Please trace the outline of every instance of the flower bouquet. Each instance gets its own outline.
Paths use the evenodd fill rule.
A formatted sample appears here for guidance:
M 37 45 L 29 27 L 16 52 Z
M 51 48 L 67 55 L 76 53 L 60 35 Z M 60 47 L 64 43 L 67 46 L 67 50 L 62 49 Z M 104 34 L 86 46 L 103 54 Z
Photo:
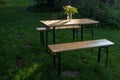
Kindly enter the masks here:
M 77 8 L 76 8 L 72 6 L 68 5 L 69 6 L 63 6 L 63 8 L 65 12 L 66 15 L 67 13 L 67 20 L 70 22 L 72 19 L 72 15 L 76 13 L 78 13 L 78 12 Z

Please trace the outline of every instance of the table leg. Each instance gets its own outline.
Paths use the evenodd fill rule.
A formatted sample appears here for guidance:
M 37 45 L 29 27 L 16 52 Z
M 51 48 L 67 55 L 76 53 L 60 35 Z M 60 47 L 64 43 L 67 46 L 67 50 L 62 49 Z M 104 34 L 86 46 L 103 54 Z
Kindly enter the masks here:
M 56 42 L 56 36 L 55 27 L 53 27 L 53 44 L 57 43 Z
M 56 68 L 56 55 L 53 55 L 53 64 L 55 70 Z
M 101 47 L 99 47 L 98 54 L 98 62 L 100 62 L 101 51 Z
M 81 26 L 81 41 L 83 41 L 83 26 Z
M 94 27 L 91 28 L 91 31 L 92 41 L 94 37 L 93 38 L 94 28 Z
M 61 74 L 61 53 L 58 53 L 58 73 L 60 77 Z
M 76 29 L 76 34 L 77 32 L 76 36 L 77 38 L 76 38 L 78 42 L 78 35 L 79 37 L 78 33 L 79 35 L 79 29 Z
M 45 49 L 47 53 L 48 51 L 48 30 L 46 30 L 46 48 Z
M 91 37 L 92 41 L 94 38 L 93 33 L 94 35 L 94 27 L 92 25 L 91 32 Z M 93 53 L 93 49 L 91 49 L 91 53 Z
M 75 41 L 75 29 L 73 29 L 73 41 Z
M 44 48 L 45 43 L 44 40 L 44 31 L 41 31 L 40 34 L 40 42 Z
M 42 39 L 43 41 L 42 30 L 40 33 L 40 45 L 41 43 L 43 47 L 43 43 Z

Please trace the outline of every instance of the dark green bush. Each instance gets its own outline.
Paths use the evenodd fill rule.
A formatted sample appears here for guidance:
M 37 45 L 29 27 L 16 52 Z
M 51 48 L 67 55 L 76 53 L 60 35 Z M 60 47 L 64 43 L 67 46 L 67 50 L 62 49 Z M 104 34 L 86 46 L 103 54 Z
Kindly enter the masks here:
M 10 1 L 8 0 L 0 0 L 0 4 L 5 4 Z
M 114 6 L 112 6 L 112 7 L 106 4 L 102 4 L 100 8 L 94 13 L 96 13 L 95 18 L 100 21 L 101 25 L 112 27 L 120 28 L 119 24 L 120 26 L 120 17 L 119 10 L 120 12 L 119 8 L 117 8 Z
M 82 18 L 83 17 L 92 18 L 97 20 L 100 21 L 101 25 L 112 27 L 120 28 L 119 24 L 120 26 L 120 7 L 119 9 L 120 5 L 120 3 L 119 5 L 120 1 L 119 0 L 115 0 L 112 6 L 111 7 L 111 3 L 110 5 L 100 1 L 101 0 L 84 0 L 86 1 L 82 0 L 72 0 L 71 2 L 71 6 L 72 5 L 78 8 L 79 10 L 79 16 L 80 14 Z
M 71 6 L 72 5 L 78 8 L 79 10 L 79 16 L 80 14 L 82 18 L 83 17 L 92 18 L 97 20 L 100 21 L 101 25 L 107 26 L 111 27 L 120 28 L 119 24 L 120 26 L 120 7 L 119 9 L 120 5 L 120 1 L 118 0 L 114 0 L 114 2 L 111 7 L 111 3 L 110 5 L 100 1 L 101 0 L 84 0 L 86 1 L 82 0 L 72 0 L 71 2 Z
M 110 4 L 105 4 L 107 3 L 100 1 L 102 0 L 54 0 L 53 5 L 55 6 L 53 7 L 49 7 L 48 3 L 47 5 L 47 0 L 42 0 L 44 1 L 38 0 L 35 1 L 40 1 L 38 5 L 37 3 L 37 8 L 41 9 L 40 12 L 41 10 L 48 11 L 53 11 L 51 12 L 59 11 L 63 12 L 63 8 L 62 7 L 66 5 L 70 5 L 75 7 L 78 8 L 78 12 L 79 12 L 75 18 L 83 17 L 92 18 L 100 21 L 101 25 L 108 26 L 110 26 L 120 28 L 119 23 L 120 25 L 120 7 L 119 9 L 120 5 L 120 1 L 118 0 L 114 0 L 114 2 L 111 6 L 111 2 Z M 63 13 L 62 16 L 64 15 Z

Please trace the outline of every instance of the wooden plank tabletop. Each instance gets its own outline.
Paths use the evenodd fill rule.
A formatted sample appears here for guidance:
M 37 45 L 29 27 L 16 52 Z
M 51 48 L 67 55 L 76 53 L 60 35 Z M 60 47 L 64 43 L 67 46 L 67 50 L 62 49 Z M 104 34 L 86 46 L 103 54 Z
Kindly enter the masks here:
M 85 18 L 81 19 L 73 19 L 69 22 L 66 20 L 50 20 L 40 21 L 40 22 L 49 27 L 53 27 L 62 26 L 73 26 L 77 25 L 90 24 L 98 24 L 100 22 L 98 21 L 92 20 L 90 19 Z
M 115 44 L 114 43 L 108 40 L 104 39 L 101 39 L 97 40 L 92 40 L 88 41 L 74 42 L 68 43 L 56 44 L 48 45 L 49 49 L 54 53 L 67 51 L 74 50 L 82 49 L 95 47 L 108 46 Z

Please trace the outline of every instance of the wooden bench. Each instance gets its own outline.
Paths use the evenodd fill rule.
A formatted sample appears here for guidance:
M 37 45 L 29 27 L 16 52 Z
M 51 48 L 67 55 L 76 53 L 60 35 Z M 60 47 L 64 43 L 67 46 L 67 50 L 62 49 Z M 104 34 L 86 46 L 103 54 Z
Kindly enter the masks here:
M 75 31 L 77 32 L 77 39 L 78 37 L 78 33 L 77 29 L 81 27 L 79 26 L 63 26 L 61 27 L 55 27 L 56 30 L 71 29 L 73 29 L 73 40 L 75 40 Z M 45 44 L 44 45 L 45 42 L 44 33 L 47 29 L 45 28 L 47 27 L 39 27 L 35 29 L 39 32 L 40 32 L 40 41 L 43 47 Z M 54 28 L 51 28 L 47 30 L 51 30 Z M 75 29 L 76 29 L 77 30 L 75 30 Z
M 56 55 L 58 55 L 58 73 L 60 76 L 61 72 L 60 74 L 61 62 L 61 52 L 69 51 L 74 50 L 85 49 L 90 48 L 94 48 L 98 47 L 99 48 L 98 53 L 98 62 L 100 62 L 100 58 L 101 50 L 103 47 L 105 50 L 106 55 L 105 66 L 107 66 L 108 58 L 108 47 L 114 44 L 114 43 L 106 39 L 101 39 L 97 40 L 92 40 L 88 41 L 74 42 L 68 43 L 56 44 L 48 45 L 48 47 L 54 56 L 53 55 L 54 66 L 55 68 L 55 65 L 56 61 L 55 63 Z

